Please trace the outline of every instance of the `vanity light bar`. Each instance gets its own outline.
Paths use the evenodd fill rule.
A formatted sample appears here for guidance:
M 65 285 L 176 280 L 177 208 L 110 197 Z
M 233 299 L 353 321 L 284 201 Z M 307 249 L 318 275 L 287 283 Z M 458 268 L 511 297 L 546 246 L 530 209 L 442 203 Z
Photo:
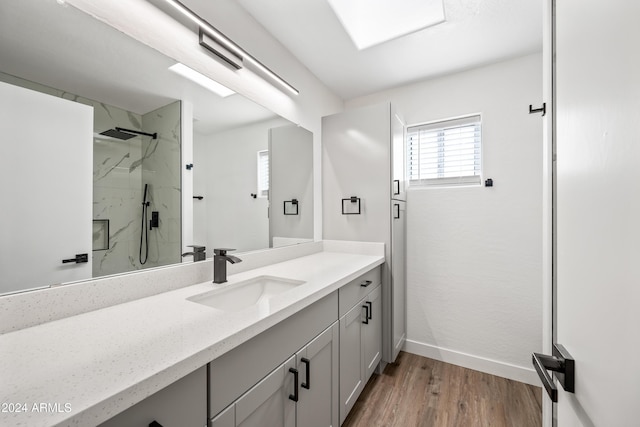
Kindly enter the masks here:
M 224 98 L 235 93 L 234 91 L 219 83 L 181 63 L 176 63 L 168 69 L 192 81 Z
M 256 59 L 218 30 L 178 0 L 166 0 L 171 6 L 198 25 L 202 30 L 206 31 L 213 40 L 235 55 L 241 60 L 246 60 L 251 63 L 275 82 L 294 95 L 298 95 L 299 91 Z

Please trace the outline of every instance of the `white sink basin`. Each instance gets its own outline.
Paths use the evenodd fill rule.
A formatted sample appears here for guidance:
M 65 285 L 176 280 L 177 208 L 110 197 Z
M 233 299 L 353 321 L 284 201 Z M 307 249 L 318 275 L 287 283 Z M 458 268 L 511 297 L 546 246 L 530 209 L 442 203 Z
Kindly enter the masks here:
M 267 304 L 269 299 L 275 296 L 292 289 L 306 282 L 295 280 L 271 276 L 260 276 L 233 284 L 230 284 L 226 287 L 190 297 L 187 300 L 208 306 L 219 310 L 228 311 L 239 311 L 251 306 L 262 304 Z

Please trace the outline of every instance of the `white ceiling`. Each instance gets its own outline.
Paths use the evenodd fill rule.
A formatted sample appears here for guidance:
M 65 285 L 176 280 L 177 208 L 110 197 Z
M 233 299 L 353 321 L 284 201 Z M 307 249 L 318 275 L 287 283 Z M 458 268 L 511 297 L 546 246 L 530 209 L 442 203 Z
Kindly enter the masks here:
M 0 71 L 5 73 L 140 114 L 144 114 L 179 99 L 191 102 L 194 106 L 194 131 L 205 134 L 217 132 L 276 117 L 274 113 L 237 94 L 222 98 L 179 76 L 167 69 L 176 62 L 70 6 L 58 4 L 56 0 L 21 0 L 17 1 L 0 1 Z
M 303 63 L 313 73 L 341 98 L 350 99 L 382 90 L 535 52 L 542 50 L 542 0 L 444 0 L 446 22 L 360 51 L 355 46 L 326 0 L 238 0 L 241 5 Z

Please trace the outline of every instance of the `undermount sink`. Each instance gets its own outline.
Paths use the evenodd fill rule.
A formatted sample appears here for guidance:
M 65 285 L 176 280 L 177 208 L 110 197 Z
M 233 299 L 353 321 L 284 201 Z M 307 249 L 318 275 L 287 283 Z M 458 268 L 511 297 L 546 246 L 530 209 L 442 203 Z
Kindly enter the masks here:
M 208 306 L 219 310 L 228 311 L 239 311 L 248 307 L 267 302 L 270 298 L 292 289 L 306 282 L 303 281 L 283 278 L 271 276 L 260 276 L 240 282 L 230 284 L 224 288 L 211 291 L 187 298 L 187 300 Z

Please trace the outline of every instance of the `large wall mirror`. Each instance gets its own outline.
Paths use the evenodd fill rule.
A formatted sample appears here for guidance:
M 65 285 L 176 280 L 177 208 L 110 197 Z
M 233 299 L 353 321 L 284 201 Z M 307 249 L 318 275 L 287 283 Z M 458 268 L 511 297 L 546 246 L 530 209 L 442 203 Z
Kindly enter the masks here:
M 221 96 L 169 69 L 177 62 L 74 8 L 53 0 L 24 0 L 0 4 L 0 157 L 4 163 L 0 173 L 2 208 L 0 212 L 0 295 L 74 281 L 183 262 L 184 245 L 206 246 L 209 254 L 214 247 L 233 247 L 240 252 L 313 241 L 312 134 L 238 94 Z M 181 184 L 187 175 L 193 182 L 193 211 L 183 215 L 185 190 Z M 181 158 L 186 143 L 193 151 L 193 163 L 188 164 Z M 182 221 L 192 222 L 193 238 L 182 236 Z

